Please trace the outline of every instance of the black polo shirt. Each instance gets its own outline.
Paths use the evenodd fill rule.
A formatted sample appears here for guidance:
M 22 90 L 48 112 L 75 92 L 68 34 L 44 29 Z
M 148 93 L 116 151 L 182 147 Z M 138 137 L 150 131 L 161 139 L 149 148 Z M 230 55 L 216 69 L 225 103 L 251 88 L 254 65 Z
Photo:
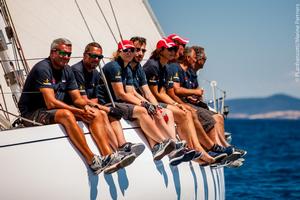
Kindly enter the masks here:
M 124 91 L 126 85 L 133 85 L 132 74 L 132 73 L 128 66 L 129 65 L 125 66 L 124 65 L 123 59 L 119 58 L 115 61 L 112 61 L 104 65 L 103 70 L 108 83 L 109 88 L 112 94 L 114 101 L 119 101 L 119 99 L 117 99 L 112 88 L 111 82 L 112 83 L 123 83 Z
M 174 82 L 180 83 L 180 86 L 189 89 L 194 89 L 198 87 L 197 76 L 197 75 L 192 69 L 188 68 L 187 72 L 183 70 L 179 64 L 180 63 L 172 63 L 168 65 L 167 72 L 167 77 L 169 81 L 169 82 L 173 83 Z
M 143 68 L 145 72 L 148 83 L 148 85 L 158 86 L 158 91 L 160 91 L 162 87 L 166 88 L 167 90 L 169 87 L 173 87 L 173 86 L 172 82 L 169 82 L 167 76 L 167 65 L 163 66 L 162 66 L 158 60 L 150 59 L 144 64 Z
M 43 108 L 47 108 L 45 104 L 44 98 L 39 90 L 41 88 L 51 88 L 54 90 L 56 99 L 61 101 L 65 101 L 67 91 L 74 90 L 78 88 L 74 75 L 70 67 L 66 66 L 64 69 L 58 70 L 54 69 L 50 60 L 50 57 L 41 61 L 34 65 L 27 77 L 24 85 L 22 94 L 18 103 L 18 106 L 22 116 L 28 113 L 34 112 L 35 110 Z
M 146 75 L 140 63 L 133 69 L 131 66 L 130 68 L 132 72 L 133 84 L 137 92 L 140 92 L 138 93 L 142 94 L 141 87 L 147 84 L 147 80 Z
M 80 91 L 81 95 L 87 95 L 89 99 L 94 98 L 96 98 L 96 86 L 99 84 L 100 74 L 96 69 L 89 73 L 83 65 L 83 61 L 81 61 L 75 64 L 71 67 L 72 69 Z

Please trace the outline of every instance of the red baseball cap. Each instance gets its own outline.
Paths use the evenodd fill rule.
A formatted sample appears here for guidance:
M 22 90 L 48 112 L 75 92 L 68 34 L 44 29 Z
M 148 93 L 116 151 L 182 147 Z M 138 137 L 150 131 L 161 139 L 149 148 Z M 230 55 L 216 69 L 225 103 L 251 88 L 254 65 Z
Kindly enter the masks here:
M 181 37 L 179 35 L 175 34 L 172 34 L 168 36 L 168 38 L 174 41 L 176 41 L 180 43 L 181 44 L 185 44 L 189 43 L 189 40 Z
M 123 40 L 119 42 L 118 45 L 118 50 L 124 50 L 130 48 L 135 48 L 135 46 L 134 46 L 132 41 L 128 40 Z
M 168 48 L 176 46 L 176 45 L 171 39 L 167 38 L 164 38 L 160 39 L 157 43 L 156 48 L 158 49 L 163 47 Z

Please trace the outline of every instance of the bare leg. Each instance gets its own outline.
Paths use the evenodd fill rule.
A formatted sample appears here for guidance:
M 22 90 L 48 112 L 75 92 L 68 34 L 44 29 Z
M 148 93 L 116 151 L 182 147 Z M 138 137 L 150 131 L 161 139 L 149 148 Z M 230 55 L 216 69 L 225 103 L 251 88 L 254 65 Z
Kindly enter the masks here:
M 134 109 L 133 114 L 133 118 L 137 119 L 140 125 L 142 130 L 143 130 L 144 134 L 153 140 L 159 143 L 160 143 L 166 139 L 155 124 L 153 120 L 148 114 L 146 109 L 140 106 L 135 106 Z
M 110 147 L 109 142 L 109 138 L 107 133 L 109 133 L 109 130 L 111 127 L 108 121 L 109 120 L 105 120 L 106 114 L 104 111 L 100 111 L 96 109 L 94 110 L 98 111 L 95 117 L 89 124 L 89 128 L 92 136 L 94 140 L 102 155 L 103 156 L 109 155 L 113 153 Z
M 109 120 L 115 136 L 116 136 L 117 142 L 117 147 L 119 147 L 126 143 L 126 139 L 125 139 L 122 127 L 120 121 L 113 118 L 109 117 Z
M 150 147 L 152 149 L 153 148 L 156 143 L 157 145 L 157 142 L 146 136 L 147 139 Z
M 174 136 L 175 138 L 176 136 L 176 132 L 175 125 L 174 116 L 172 111 L 168 109 L 164 109 L 164 110 L 167 114 L 168 115 L 168 119 L 169 119 L 167 124 L 170 130 L 170 131 Z
M 86 139 L 82 131 L 78 125 L 75 116 L 69 110 L 63 109 L 58 109 L 55 115 L 55 122 L 62 124 L 66 130 L 67 133 L 70 139 L 75 146 L 81 153 L 84 157 L 86 161 L 88 164 L 92 164 L 92 160 L 94 155 L 93 153 L 88 146 Z
M 200 158 L 207 162 L 210 163 L 214 162 L 214 159 L 210 156 L 208 155 L 199 142 L 194 124 L 192 117 L 192 115 L 190 111 L 185 112 L 177 107 L 176 106 L 168 105 L 168 109 L 169 109 L 173 112 L 175 121 L 178 127 L 178 131 L 180 138 L 186 140 L 187 142 L 188 147 L 192 148 L 198 151 L 203 153 L 203 156 Z
M 194 123 L 196 130 L 198 139 L 201 144 L 207 149 L 211 149 L 213 146 L 216 140 L 217 135 L 216 134 L 215 132 L 211 130 L 209 133 L 209 135 L 206 133 L 203 127 L 198 118 L 197 111 L 193 110 L 191 112 Z
M 212 141 L 214 141 L 214 144 L 217 144 L 222 146 L 221 141 L 220 141 L 218 133 L 216 127 L 213 127 L 207 134 Z
M 218 137 L 222 146 L 227 147 L 231 145 L 229 144 L 228 144 L 225 138 L 224 120 L 223 116 L 219 114 L 215 114 L 214 116 L 213 114 L 213 117 L 217 123 L 216 124 L 215 126 L 218 133 Z
M 172 112 L 168 110 L 169 111 L 166 111 L 169 119 L 168 124 L 165 121 L 162 114 L 160 113 L 156 113 L 158 114 L 154 117 L 155 123 L 159 129 L 166 138 L 170 138 L 175 140 L 176 139 L 176 135 L 175 128 L 174 120 Z M 174 127 L 169 127 L 172 126 L 172 123 Z M 166 110 L 168 109 L 164 109 Z

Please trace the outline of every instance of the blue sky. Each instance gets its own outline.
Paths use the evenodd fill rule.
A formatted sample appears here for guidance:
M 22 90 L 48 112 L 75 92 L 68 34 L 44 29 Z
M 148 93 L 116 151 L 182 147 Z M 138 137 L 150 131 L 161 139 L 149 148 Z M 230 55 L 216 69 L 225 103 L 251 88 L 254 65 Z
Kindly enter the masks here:
M 217 80 L 218 86 L 226 90 L 228 98 L 249 97 L 262 97 L 271 95 L 277 93 L 284 93 L 300 98 L 300 78 L 297 83 L 295 76 L 296 68 L 296 47 L 295 43 L 296 31 L 296 3 L 300 4 L 300 0 L 274 0 L 270 1 L 264 0 L 229 0 L 223 1 L 183 0 L 148 0 L 161 26 L 166 34 L 176 33 L 190 39 L 190 45 L 196 44 L 205 47 L 208 59 L 204 69 L 201 73 L 201 77 L 210 80 Z

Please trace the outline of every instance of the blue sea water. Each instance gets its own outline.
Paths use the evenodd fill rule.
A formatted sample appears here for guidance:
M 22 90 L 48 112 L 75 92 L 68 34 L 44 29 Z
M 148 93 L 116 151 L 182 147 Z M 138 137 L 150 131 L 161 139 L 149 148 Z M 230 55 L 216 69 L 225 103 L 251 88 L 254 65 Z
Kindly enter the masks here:
M 300 199 L 300 121 L 290 120 L 226 120 L 226 130 L 232 133 L 233 137 L 232 143 L 247 150 L 246 160 L 243 166 L 236 169 L 225 168 L 226 199 L 278 199 L 282 200 L 293 199 Z

